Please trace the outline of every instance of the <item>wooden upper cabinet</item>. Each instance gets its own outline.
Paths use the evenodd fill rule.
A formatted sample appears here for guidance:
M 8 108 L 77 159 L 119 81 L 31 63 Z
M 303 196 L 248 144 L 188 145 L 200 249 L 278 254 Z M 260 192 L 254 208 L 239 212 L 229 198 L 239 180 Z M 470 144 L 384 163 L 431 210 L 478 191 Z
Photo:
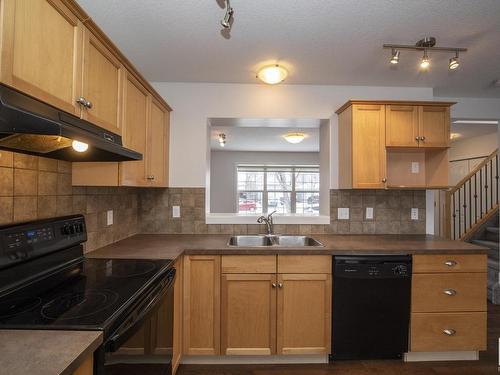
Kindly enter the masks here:
M 296 354 L 300 355 L 313 354 L 326 354 L 330 353 L 331 338 L 330 334 L 331 328 L 331 298 L 332 292 L 331 275 L 327 274 L 279 274 L 278 279 L 279 290 L 278 295 L 277 320 L 277 354 Z
M 150 104 L 150 119 L 149 123 L 147 159 L 148 165 L 148 175 L 147 177 L 151 186 L 158 187 L 164 187 L 168 186 L 168 163 L 169 157 L 168 153 L 169 131 L 169 111 L 162 106 L 156 99 L 152 98 Z
M 147 130 L 149 118 L 149 103 L 148 92 L 132 75 L 127 74 L 125 79 L 123 97 L 124 95 L 123 113 L 124 127 L 123 142 L 124 146 L 134 150 L 144 155 L 142 160 L 120 163 L 120 184 L 126 186 L 148 186 L 147 173 L 147 165 L 146 161 L 147 155 Z
M 385 107 L 382 105 L 354 105 L 352 111 L 352 188 L 383 188 L 385 185 L 386 174 L 385 145 Z
M 450 127 L 450 110 L 449 106 L 419 106 L 419 125 L 420 147 L 449 147 Z
M 122 135 L 121 119 L 122 89 L 123 75 L 124 69 L 116 56 L 89 30 L 85 29 L 84 34 L 84 57 L 82 97 L 91 104 L 87 107 L 83 106 L 82 118 L 118 135 Z
M 276 353 L 276 297 L 277 287 L 275 274 L 223 274 L 221 288 L 221 355 L 270 355 Z
M 386 146 L 391 147 L 418 147 L 419 131 L 418 133 L 419 123 L 418 119 L 419 117 L 419 107 L 410 105 L 385 105 L 386 117 Z
M 0 80 L 4 83 L 54 106 L 77 116 L 81 115 L 81 107 L 75 102 L 81 94 L 82 42 L 82 36 L 83 26 L 77 17 L 59 0 L 2 0 L 1 45 Z

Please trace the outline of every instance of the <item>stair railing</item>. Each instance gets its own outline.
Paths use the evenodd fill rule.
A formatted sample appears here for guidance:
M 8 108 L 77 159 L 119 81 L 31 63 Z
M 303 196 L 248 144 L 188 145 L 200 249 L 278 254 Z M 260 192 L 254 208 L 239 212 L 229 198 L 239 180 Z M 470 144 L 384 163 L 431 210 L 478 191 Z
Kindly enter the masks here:
M 445 217 L 448 221 L 445 225 L 447 232 L 446 237 L 456 240 L 464 240 L 494 212 L 498 208 L 499 192 L 499 188 L 498 181 L 499 177 L 498 148 L 479 164 L 454 187 L 446 192 L 445 209 Z

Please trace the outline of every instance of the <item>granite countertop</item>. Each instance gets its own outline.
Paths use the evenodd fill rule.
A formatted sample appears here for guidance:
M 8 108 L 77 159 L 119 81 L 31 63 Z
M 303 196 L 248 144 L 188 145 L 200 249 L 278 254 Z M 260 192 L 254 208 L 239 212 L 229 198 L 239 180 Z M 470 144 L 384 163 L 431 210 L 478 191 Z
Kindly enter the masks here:
M 12 375 L 22 374 L 37 375 L 71 375 L 84 361 L 87 357 L 93 353 L 102 342 L 102 331 L 67 331 L 35 330 L 0 330 L 0 373 Z
M 272 255 L 276 254 L 291 255 L 326 255 L 379 254 L 486 254 L 488 249 L 460 241 L 452 241 L 429 235 L 314 235 L 310 236 L 323 243 L 324 247 L 304 248 L 290 248 L 268 247 L 261 248 L 249 247 L 231 247 L 226 244 L 231 235 L 212 235 L 184 234 L 180 235 L 158 234 L 140 234 L 85 254 L 87 257 L 98 258 L 163 259 L 175 259 L 182 254 L 191 255 L 234 255 L 238 254 L 247 255 Z

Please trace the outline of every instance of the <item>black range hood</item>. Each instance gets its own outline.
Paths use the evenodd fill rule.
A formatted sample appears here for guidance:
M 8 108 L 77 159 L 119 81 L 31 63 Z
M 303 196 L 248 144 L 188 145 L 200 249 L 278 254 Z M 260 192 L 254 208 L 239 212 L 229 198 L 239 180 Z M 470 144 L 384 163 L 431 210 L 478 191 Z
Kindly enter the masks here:
M 114 134 L 77 117 L 64 112 L 4 85 L 0 84 L 0 149 L 74 162 L 121 161 L 142 160 L 141 154 L 122 146 L 121 136 Z M 89 144 L 88 150 L 84 152 L 77 152 L 72 147 L 73 139 L 82 142 Z

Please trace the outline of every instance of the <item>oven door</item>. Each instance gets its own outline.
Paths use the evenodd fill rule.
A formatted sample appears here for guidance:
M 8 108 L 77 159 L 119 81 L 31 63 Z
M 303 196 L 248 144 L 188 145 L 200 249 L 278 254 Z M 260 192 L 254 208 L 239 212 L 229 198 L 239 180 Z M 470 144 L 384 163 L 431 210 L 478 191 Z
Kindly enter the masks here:
M 121 324 L 110 333 L 109 337 L 103 344 L 100 351 L 100 355 L 96 353 L 99 358 L 95 358 L 95 364 L 94 369 L 96 375 L 104 374 L 109 375 L 122 374 L 124 366 L 127 368 L 135 366 L 132 364 L 111 364 L 104 366 L 105 358 L 105 353 L 111 353 L 116 351 L 136 333 L 142 326 L 158 309 L 167 293 L 173 292 L 173 286 L 175 278 L 175 268 L 170 268 L 165 273 L 153 286 L 144 292 L 142 298 L 134 304 Z M 170 369 L 171 363 L 171 354 L 169 354 L 166 362 Z M 173 313 L 166 315 L 173 318 Z M 173 305 L 170 307 L 173 311 Z

